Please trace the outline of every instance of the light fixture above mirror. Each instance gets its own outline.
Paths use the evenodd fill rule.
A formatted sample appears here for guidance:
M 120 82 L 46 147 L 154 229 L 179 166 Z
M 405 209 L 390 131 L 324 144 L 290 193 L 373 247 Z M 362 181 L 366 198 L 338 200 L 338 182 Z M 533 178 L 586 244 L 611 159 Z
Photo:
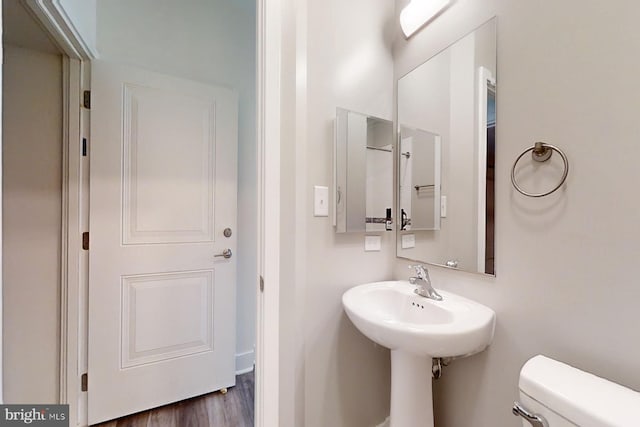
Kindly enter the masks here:
M 409 38 L 413 34 L 425 24 L 431 20 L 447 6 L 451 0 L 413 0 L 400 12 L 400 24 L 405 37 Z

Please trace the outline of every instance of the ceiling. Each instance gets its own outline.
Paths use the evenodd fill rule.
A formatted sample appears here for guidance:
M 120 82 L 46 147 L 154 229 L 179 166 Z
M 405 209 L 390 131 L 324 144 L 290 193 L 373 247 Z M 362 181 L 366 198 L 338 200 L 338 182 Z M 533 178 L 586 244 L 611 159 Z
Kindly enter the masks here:
M 3 28 L 3 43 L 25 48 L 59 55 L 60 51 L 45 31 L 27 9 L 28 7 L 20 0 L 2 0 Z

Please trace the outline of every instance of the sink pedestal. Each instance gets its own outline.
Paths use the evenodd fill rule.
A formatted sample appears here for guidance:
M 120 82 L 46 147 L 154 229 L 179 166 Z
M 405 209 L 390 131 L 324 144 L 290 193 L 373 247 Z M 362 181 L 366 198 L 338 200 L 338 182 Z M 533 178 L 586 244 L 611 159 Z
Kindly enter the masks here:
M 428 356 L 419 356 L 400 350 L 391 350 L 391 394 L 390 427 L 434 427 L 432 391 L 432 359 Z
M 415 285 L 404 281 L 387 281 L 370 283 L 354 287 L 344 293 L 342 299 L 345 310 L 350 319 L 361 332 L 375 342 L 391 350 L 391 406 L 390 427 L 434 427 L 432 391 L 432 356 L 440 357 L 475 354 L 488 346 L 493 338 L 495 323 L 495 312 L 486 306 L 446 291 L 438 291 L 444 299 L 440 301 L 416 295 Z

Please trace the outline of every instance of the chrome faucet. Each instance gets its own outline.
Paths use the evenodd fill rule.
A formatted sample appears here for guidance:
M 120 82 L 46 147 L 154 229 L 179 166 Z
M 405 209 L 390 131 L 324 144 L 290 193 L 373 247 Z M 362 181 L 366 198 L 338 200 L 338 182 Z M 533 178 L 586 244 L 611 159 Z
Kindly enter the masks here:
M 417 287 L 414 291 L 417 295 L 439 301 L 443 300 L 442 296 L 433 288 L 431 282 L 427 268 L 423 265 L 417 264 L 419 265 L 409 266 L 409 269 L 414 268 L 417 276 L 409 278 L 409 282 L 416 285 Z

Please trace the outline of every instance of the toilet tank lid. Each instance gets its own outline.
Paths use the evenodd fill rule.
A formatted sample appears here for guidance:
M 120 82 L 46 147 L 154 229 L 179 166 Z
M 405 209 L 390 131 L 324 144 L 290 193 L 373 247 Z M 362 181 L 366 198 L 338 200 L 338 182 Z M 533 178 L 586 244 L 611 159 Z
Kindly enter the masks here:
M 576 424 L 582 426 L 625 426 L 640 425 L 638 408 L 640 408 L 640 393 L 630 389 L 539 354 L 526 362 L 521 371 L 519 383 L 520 391 Z

